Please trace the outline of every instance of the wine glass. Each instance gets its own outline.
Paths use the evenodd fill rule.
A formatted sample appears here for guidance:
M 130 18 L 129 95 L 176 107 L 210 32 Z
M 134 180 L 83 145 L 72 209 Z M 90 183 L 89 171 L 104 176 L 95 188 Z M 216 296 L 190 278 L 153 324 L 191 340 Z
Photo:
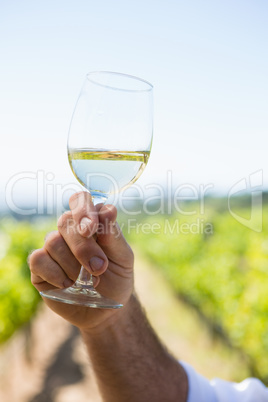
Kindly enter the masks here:
M 153 129 L 153 104 L 152 100 L 153 86 L 145 80 L 132 76 L 114 72 L 101 71 L 92 72 L 87 75 L 76 105 L 71 122 L 68 139 L 68 157 L 71 169 L 77 179 L 91 194 L 94 204 L 105 203 L 108 197 L 116 194 L 136 181 L 143 171 L 148 161 L 151 149 Z M 59 302 L 97 308 L 120 308 L 122 305 L 99 294 L 93 286 L 92 277 L 86 269 L 82 267 L 80 273 L 74 285 L 65 289 L 54 289 L 40 292 L 42 296 Z

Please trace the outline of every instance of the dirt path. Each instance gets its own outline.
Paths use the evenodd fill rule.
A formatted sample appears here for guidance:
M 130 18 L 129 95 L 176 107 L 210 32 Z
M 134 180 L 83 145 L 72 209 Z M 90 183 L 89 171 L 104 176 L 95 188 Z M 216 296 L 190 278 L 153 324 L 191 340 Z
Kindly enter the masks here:
M 101 402 L 95 379 L 86 353 L 77 330 L 50 311 L 43 305 L 34 320 L 30 329 L 15 335 L 5 347 L 0 350 L 0 402 Z M 190 363 L 200 372 L 208 377 L 217 376 L 228 379 L 239 379 L 247 375 L 241 360 L 229 350 L 213 339 L 196 314 L 177 299 L 159 273 L 140 257 L 137 251 L 136 256 L 136 274 L 135 279 L 137 291 L 143 304 L 154 327 L 174 355 Z

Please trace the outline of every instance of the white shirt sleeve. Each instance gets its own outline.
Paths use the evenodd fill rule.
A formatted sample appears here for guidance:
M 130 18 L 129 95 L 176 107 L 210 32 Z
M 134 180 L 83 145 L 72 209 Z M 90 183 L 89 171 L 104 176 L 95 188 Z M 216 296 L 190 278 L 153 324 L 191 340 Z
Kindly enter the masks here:
M 198 373 L 188 364 L 180 361 L 181 366 L 182 365 L 186 372 L 188 379 L 189 388 L 187 402 L 268 402 L 268 390 L 260 380 L 252 378 L 247 379 L 240 383 L 234 383 L 218 379 L 214 379 L 210 381 Z

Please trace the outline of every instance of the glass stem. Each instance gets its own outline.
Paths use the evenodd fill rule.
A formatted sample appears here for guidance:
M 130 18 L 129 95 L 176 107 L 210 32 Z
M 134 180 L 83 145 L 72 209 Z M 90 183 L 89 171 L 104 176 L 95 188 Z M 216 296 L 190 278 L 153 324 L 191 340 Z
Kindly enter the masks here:
M 75 283 L 76 288 L 77 287 L 84 288 L 90 288 L 90 289 L 94 288 L 93 283 L 93 279 L 91 274 L 82 266 L 78 277 Z
M 82 266 L 78 277 L 74 285 L 75 287 L 87 289 L 94 290 L 92 274 L 91 274 Z M 92 197 L 92 199 L 94 206 L 95 206 L 100 203 L 105 203 L 106 199 L 105 197 L 98 197 L 94 196 L 96 197 Z

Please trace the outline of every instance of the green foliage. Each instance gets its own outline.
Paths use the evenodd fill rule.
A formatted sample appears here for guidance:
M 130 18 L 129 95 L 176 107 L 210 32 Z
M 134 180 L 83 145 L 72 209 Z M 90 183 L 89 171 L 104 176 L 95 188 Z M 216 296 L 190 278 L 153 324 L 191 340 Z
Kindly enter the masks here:
M 0 226 L 0 343 L 8 339 L 14 332 L 18 328 L 30 320 L 35 311 L 40 300 L 40 296 L 30 282 L 30 273 L 27 262 L 27 257 L 31 251 L 42 246 L 45 234 L 48 230 L 48 225 L 38 220 L 34 223 L 24 222 L 19 222 L 9 219 L 2 219 Z
M 176 215 L 144 218 L 143 223 L 129 234 L 129 240 L 137 244 L 169 281 L 174 290 L 193 306 L 198 309 L 215 328 L 219 328 L 233 346 L 242 350 L 248 357 L 251 363 L 252 373 L 267 382 L 268 376 L 267 356 L 268 352 L 268 228 L 265 224 L 261 233 L 255 232 L 244 226 L 235 220 L 227 210 L 218 211 L 210 207 L 205 215 L 183 216 Z M 263 209 L 263 223 L 268 222 L 268 208 Z M 240 209 L 239 214 L 242 216 L 249 215 L 249 208 Z M 144 224 L 149 224 L 152 230 L 150 234 L 142 228 Z M 156 231 L 156 222 L 159 226 Z

